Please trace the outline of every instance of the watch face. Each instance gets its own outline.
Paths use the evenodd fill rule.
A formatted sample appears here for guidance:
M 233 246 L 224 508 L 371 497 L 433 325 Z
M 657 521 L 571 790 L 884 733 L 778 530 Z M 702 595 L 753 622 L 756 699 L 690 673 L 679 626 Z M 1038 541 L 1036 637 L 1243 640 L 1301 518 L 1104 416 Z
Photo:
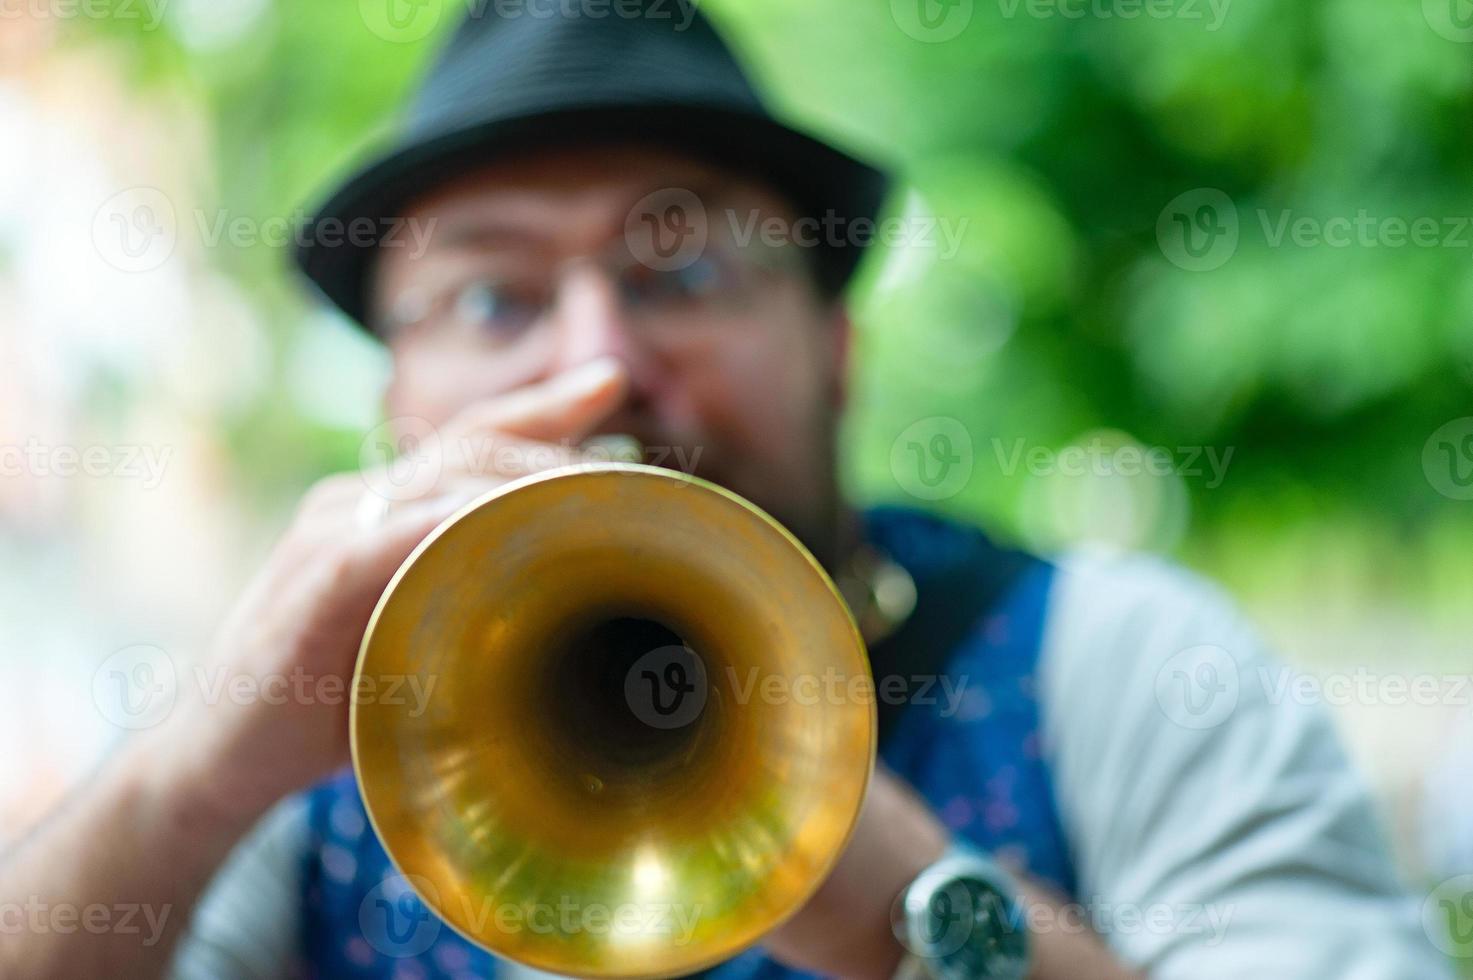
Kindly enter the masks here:
M 975 977 L 1021 980 L 1026 970 L 1028 946 L 1026 928 L 1017 905 L 998 887 L 981 878 L 959 875 L 938 884 L 930 893 L 926 907 L 916 919 L 919 935 L 913 936 L 914 952 L 927 960 L 932 975 L 947 980 L 970 980 Z

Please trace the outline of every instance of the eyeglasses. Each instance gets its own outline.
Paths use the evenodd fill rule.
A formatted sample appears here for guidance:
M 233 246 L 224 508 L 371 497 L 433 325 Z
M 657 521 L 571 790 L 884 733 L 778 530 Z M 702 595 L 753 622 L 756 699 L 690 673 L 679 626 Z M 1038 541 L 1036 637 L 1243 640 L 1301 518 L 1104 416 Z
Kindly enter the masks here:
M 477 342 L 494 347 L 512 346 L 549 320 L 566 278 L 576 269 L 595 267 L 614 285 L 623 311 L 638 322 L 685 322 L 702 313 L 735 311 L 748 307 L 770 277 L 793 271 L 795 259 L 782 247 L 752 243 L 742 248 L 727 242 L 707 242 L 696 254 L 676 256 L 652 251 L 622 236 L 600 253 L 572 256 L 555 263 L 539 262 L 527 256 L 492 258 L 479 270 L 462 274 L 437 286 L 424 286 L 406 293 L 394 307 L 384 330 L 390 336 L 473 337 Z

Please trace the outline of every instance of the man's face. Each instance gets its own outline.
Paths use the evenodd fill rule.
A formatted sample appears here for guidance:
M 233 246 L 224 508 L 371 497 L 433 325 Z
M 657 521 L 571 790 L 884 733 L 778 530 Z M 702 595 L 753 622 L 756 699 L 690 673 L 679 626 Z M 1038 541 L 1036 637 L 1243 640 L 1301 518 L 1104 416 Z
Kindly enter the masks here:
M 646 461 L 698 474 L 748 497 L 783 522 L 825 561 L 831 560 L 837 506 L 835 434 L 844 395 L 849 326 L 841 305 L 818 295 L 807 270 L 811 257 L 795 244 L 763 244 L 759 230 L 772 218 L 791 228 L 792 212 L 765 187 L 710 165 L 661 151 L 623 147 L 558 151 L 523 157 L 472 173 L 413 202 L 403 217 L 430 231 L 424 254 L 382 247 L 373 305 L 393 356 L 394 378 L 388 396 L 390 413 L 441 424 L 470 403 L 548 378 L 604 355 L 621 359 L 629 374 L 628 398 L 596 432 L 630 434 L 645 444 Z M 703 206 L 707 245 L 670 255 L 682 229 L 703 215 L 668 211 L 667 203 L 689 202 L 693 192 Z

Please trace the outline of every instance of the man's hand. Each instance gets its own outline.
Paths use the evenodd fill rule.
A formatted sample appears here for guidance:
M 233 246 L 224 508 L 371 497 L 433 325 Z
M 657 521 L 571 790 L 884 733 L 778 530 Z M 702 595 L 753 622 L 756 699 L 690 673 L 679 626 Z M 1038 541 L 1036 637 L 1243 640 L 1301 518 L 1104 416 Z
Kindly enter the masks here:
M 903 889 L 946 850 L 950 834 L 909 785 L 882 766 L 876 767 L 857 825 L 843 854 L 828 878 L 801 911 L 768 937 L 763 945 L 775 957 L 791 967 L 832 976 L 888 978 L 893 975 L 903 951 L 891 928 L 891 908 Z
M 603 359 L 530 388 L 472 406 L 440 430 L 437 484 L 417 499 L 364 508 L 374 474 L 351 474 L 325 479 L 308 494 L 286 534 L 233 610 L 219 635 L 213 665 L 229 677 L 245 676 L 260 684 L 270 678 L 340 679 L 341 698 L 279 697 L 242 703 L 181 685 L 178 702 L 168 720 L 128 743 L 106 768 L 4 860 L 0 902 L 38 899 L 51 906 L 138 905 L 159 912 L 165 925 L 148 943 L 124 931 L 79 935 L 54 930 L 0 937 L 0 977 L 159 976 L 201 890 L 235 843 L 275 800 L 324 776 L 347 761 L 347 703 L 357 651 L 373 608 L 398 566 L 435 526 L 474 497 L 535 470 L 578 459 L 574 446 L 619 406 L 628 383 L 620 363 Z
M 766 951 L 787 965 L 810 972 L 853 980 L 887 980 L 895 974 L 904 951 L 892 928 L 891 911 L 895 901 L 916 876 L 945 852 L 951 835 L 911 786 L 884 767 L 877 765 L 860 818 L 844 852 L 829 877 L 805 906 L 765 940 Z M 1121 964 L 1094 933 L 1078 930 L 1030 931 L 1033 965 L 1029 980 L 1141 980 L 1140 976 Z M 1026 878 L 1020 881 L 1020 899 L 1025 911 L 1024 922 L 1059 922 L 1065 900 L 1040 883 Z
M 193 756 L 186 764 L 210 799 L 223 808 L 261 810 L 287 793 L 312 783 L 347 761 L 347 703 L 356 656 L 370 616 L 394 572 L 432 529 L 466 503 L 498 486 L 541 469 L 578 461 L 576 446 L 621 403 L 627 380 L 618 361 L 603 358 L 538 385 L 470 406 L 440 430 L 436 458 L 423 461 L 439 479 L 418 499 L 385 501 L 370 488 L 386 485 L 372 473 L 346 473 L 320 481 L 305 497 L 288 532 L 229 617 L 218 641 L 217 660 L 228 675 L 244 674 L 254 678 L 305 676 L 308 687 L 322 678 L 341 678 L 344 696 L 329 704 L 284 702 L 192 704 L 181 715 L 175 740 Z M 365 501 L 375 520 L 364 526 Z

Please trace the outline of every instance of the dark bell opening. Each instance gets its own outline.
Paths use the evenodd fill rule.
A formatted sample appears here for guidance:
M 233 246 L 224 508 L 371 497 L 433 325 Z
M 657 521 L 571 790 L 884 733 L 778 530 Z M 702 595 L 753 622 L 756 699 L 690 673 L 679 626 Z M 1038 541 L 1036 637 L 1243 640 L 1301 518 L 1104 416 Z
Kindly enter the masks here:
M 574 775 L 591 777 L 602 784 L 629 779 L 655 778 L 686 763 L 704 719 L 705 677 L 694 653 L 677 632 L 658 620 L 637 616 L 606 616 L 570 630 L 549 656 L 542 697 L 560 754 L 583 771 Z

